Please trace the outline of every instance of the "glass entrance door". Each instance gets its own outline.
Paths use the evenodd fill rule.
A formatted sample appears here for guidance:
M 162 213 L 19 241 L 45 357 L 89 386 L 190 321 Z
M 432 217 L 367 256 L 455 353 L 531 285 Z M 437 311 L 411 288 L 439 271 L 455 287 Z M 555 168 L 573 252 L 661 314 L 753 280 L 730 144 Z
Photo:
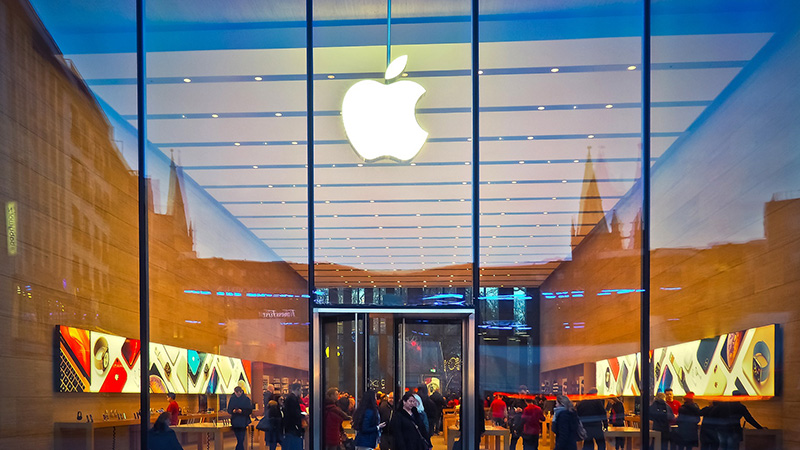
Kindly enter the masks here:
M 347 415 L 351 417 L 366 388 L 387 396 L 386 400 L 395 408 L 406 391 L 419 391 L 428 406 L 429 431 L 434 434 L 432 440 L 435 450 L 446 450 L 448 432 L 442 428 L 457 423 L 467 425 L 474 423 L 474 410 L 463 405 L 474 405 L 474 382 L 470 368 L 474 366 L 474 318 L 471 310 L 454 312 L 401 310 L 358 310 L 346 311 L 330 309 L 314 311 L 315 334 L 318 338 L 314 349 L 315 365 L 313 384 L 313 418 L 314 448 L 321 449 L 326 447 L 326 430 L 334 425 L 326 423 L 325 406 L 333 402 Z M 446 406 L 460 404 L 458 420 L 443 420 L 440 409 L 444 406 L 447 413 L 455 414 L 454 410 Z M 354 433 L 346 420 L 342 427 L 352 437 Z M 466 435 L 469 426 L 463 427 Z

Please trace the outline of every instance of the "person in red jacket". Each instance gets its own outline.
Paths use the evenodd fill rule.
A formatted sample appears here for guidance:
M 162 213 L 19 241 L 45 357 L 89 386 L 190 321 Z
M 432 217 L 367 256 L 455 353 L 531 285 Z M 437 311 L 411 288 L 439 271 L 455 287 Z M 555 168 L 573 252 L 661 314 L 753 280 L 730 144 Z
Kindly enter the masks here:
M 179 422 L 180 408 L 176 400 L 176 395 L 171 392 L 167 394 L 168 400 L 168 405 L 166 410 L 170 415 L 170 426 L 178 425 Z
M 324 441 L 326 450 L 339 450 L 342 442 L 342 438 L 344 434 L 342 424 L 344 420 L 350 420 L 350 417 L 338 406 L 336 402 L 339 396 L 339 392 L 337 388 L 333 387 L 327 390 L 325 398 L 325 402 L 323 415 L 324 427 Z
M 523 450 L 538 450 L 539 444 L 539 436 L 541 432 L 541 423 L 545 421 L 545 417 L 540 407 L 534 404 L 532 399 L 525 399 L 526 406 L 522 413 L 523 430 L 522 432 Z
M 496 393 L 494 399 L 490 405 L 492 419 L 495 425 L 500 426 L 504 426 L 508 415 L 507 406 L 505 402 L 502 399 L 500 394 Z

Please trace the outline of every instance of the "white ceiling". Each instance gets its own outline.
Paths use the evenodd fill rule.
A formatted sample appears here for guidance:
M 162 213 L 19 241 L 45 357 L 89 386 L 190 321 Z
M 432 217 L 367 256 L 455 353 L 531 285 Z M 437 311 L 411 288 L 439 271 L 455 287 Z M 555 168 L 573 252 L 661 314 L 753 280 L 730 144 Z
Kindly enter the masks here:
M 578 218 L 589 147 L 605 215 L 631 188 L 640 170 L 641 96 L 641 39 L 622 36 L 481 43 L 481 171 L 481 262 L 487 267 L 526 267 L 571 258 L 571 226 Z M 392 46 L 392 55 L 409 54 L 408 77 L 428 90 L 417 105 L 419 123 L 429 134 L 429 140 L 412 163 L 363 162 L 349 146 L 338 114 L 345 91 L 359 79 L 379 77 L 386 65 L 385 45 L 323 47 L 315 49 L 315 179 L 317 260 L 368 270 L 416 270 L 471 263 L 471 176 L 472 172 L 470 46 L 466 42 Z M 286 262 L 305 261 L 307 253 L 305 48 L 158 51 L 148 53 L 148 140 L 169 156 L 172 151 L 185 172 Z M 770 32 L 720 33 L 656 36 L 652 42 L 654 70 L 652 80 L 652 154 L 655 162 L 716 98 L 771 37 Z M 95 94 L 136 127 L 135 85 L 129 82 L 135 70 L 135 54 L 128 52 L 68 54 Z M 203 227 L 203 216 L 192 217 L 195 227 Z M 508 8 L 522 7 L 513 2 L 504 2 Z M 542 280 L 540 271 L 529 279 Z

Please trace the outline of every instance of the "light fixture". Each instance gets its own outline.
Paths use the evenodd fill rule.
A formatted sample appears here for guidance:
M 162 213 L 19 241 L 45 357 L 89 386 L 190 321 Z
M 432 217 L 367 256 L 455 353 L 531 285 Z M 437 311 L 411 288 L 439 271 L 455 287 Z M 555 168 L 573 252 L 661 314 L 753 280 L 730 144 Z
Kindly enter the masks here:
M 296 141 L 292 141 L 292 143 L 291 141 L 292 145 L 296 145 L 299 143 Z
M 182 80 L 186 83 L 190 83 L 192 80 L 189 78 L 185 78 Z
M 587 136 L 589 139 L 592 139 L 596 136 L 592 134 L 591 134 Z
M 534 138 L 533 136 L 529 136 L 528 135 L 527 140 L 533 140 Z
M 327 78 L 330 79 L 334 79 L 335 77 L 335 75 L 331 74 L 332 75 L 328 75 Z
M 545 107 L 543 106 L 539 106 L 537 109 L 541 111 L 541 110 L 545 110 Z
M 609 109 L 613 108 L 613 104 L 608 104 L 604 107 L 607 109 Z
M 275 114 L 276 117 L 281 117 L 282 115 L 282 113 L 278 112 L 276 113 Z
M 234 144 L 235 146 L 239 146 L 242 145 L 238 142 L 235 142 Z
M 258 169 L 258 166 L 257 165 L 253 165 L 254 170 L 255 169 Z
M 636 69 L 637 67 L 638 66 L 632 65 L 627 67 L 627 70 L 632 71 Z
M 550 71 L 553 73 L 555 73 L 559 72 L 559 68 L 552 68 Z
M 217 118 L 219 117 L 218 114 L 211 114 L 212 119 L 213 118 Z

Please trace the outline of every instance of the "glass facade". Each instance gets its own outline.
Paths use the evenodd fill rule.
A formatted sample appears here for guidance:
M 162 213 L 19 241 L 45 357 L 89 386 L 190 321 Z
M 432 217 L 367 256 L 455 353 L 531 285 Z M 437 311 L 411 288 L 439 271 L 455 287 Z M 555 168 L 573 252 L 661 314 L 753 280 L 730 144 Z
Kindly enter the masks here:
M 399 397 L 410 387 L 465 400 L 458 413 L 431 426 L 433 447 L 445 450 L 454 434 L 492 417 L 468 396 L 490 402 L 497 392 L 510 404 L 544 394 L 544 412 L 552 412 L 554 397 L 564 393 L 575 401 L 619 398 L 627 415 L 607 437 L 637 437 L 648 416 L 661 443 L 683 439 L 660 426 L 658 392 L 671 391 L 681 404 L 690 391 L 704 412 L 699 438 L 755 448 L 795 448 L 800 440 L 791 410 L 800 393 L 792 377 L 796 354 L 800 256 L 800 126 L 794 108 L 800 100 L 800 7 L 788 0 L 682 1 L 519 2 L 315 0 L 307 18 L 307 1 L 200 4 L 148 1 L 138 24 L 135 0 L 98 4 L 36 0 L 4 0 L 0 5 L 0 195 L 6 232 L 0 248 L 0 371 L 7 405 L 0 411 L 0 447 L 142 449 L 140 418 L 144 378 L 152 417 L 178 406 L 177 436 L 184 447 L 235 443 L 226 412 L 237 386 L 249 397 L 259 418 L 297 382 L 303 397 L 311 394 L 306 448 L 323 448 L 329 421 L 322 412 L 323 397 L 332 387 L 355 398 L 341 409 L 356 408 L 366 387 Z M 707 428 L 731 409 L 739 399 L 754 417 L 741 434 Z M 149 292 L 139 293 L 141 236 L 146 236 Z M 553 447 L 549 418 L 539 444 Z M 137 76 L 137 54 L 145 56 L 144 79 Z M 265 434 L 255 430 L 249 438 L 264 447 Z M 145 197 L 136 190 L 140 173 L 146 178 Z M 143 26 L 144 47 L 137 45 L 137 25 Z M 487 435 L 506 433 L 487 424 Z M 214 435 L 198 423 L 214 423 Z

